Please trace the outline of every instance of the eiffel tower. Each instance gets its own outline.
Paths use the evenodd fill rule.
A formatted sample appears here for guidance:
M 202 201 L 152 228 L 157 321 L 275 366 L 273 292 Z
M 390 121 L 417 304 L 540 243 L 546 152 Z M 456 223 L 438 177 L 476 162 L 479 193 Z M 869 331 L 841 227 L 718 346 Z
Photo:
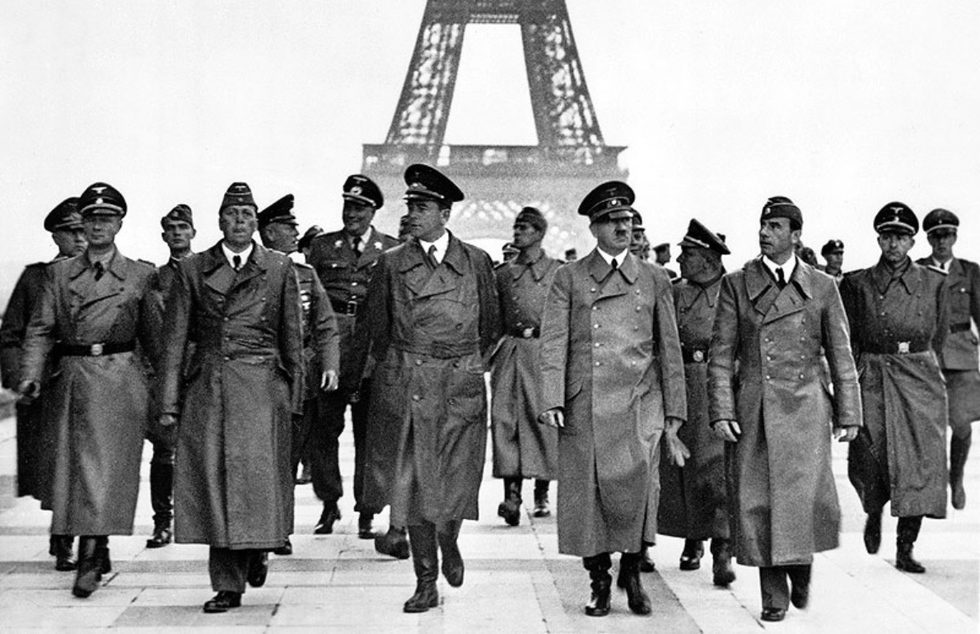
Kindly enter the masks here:
M 591 188 L 605 180 L 626 178 L 627 172 L 619 167 L 618 156 L 626 147 L 605 145 L 576 48 L 565 0 L 428 0 L 414 50 L 394 116 L 384 143 L 363 145 L 363 171 L 376 179 L 389 200 L 398 200 L 405 188 L 402 176 L 407 165 L 418 162 L 436 166 L 456 181 L 468 197 L 455 207 L 449 226 L 460 238 L 511 238 L 513 218 L 525 204 L 538 207 L 549 220 L 549 231 L 543 245 L 554 255 L 573 245 L 581 251 L 591 243 L 585 219 L 575 214 L 580 200 Z M 538 145 L 446 145 L 444 140 L 467 24 L 519 24 Z

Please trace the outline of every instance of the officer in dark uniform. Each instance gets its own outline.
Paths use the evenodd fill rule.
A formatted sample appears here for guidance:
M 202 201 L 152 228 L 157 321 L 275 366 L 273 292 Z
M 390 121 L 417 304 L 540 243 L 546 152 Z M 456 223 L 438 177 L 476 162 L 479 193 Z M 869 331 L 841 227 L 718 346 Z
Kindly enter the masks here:
M 909 206 L 895 201 L 884 206 L 875 217 L 874 224 L 882 254 L 876 266 L 846 274 L 840 288 L 850 325 L 852 346 L 857 363 L 863 406 L 863 427 L 849 448 L 847 472 L 867 514 L 864 536 L 866 550 L 873 555 L 880 547 L 881 515 L 884 504 L 890 501 L 891 514 L 898 517 L 896 567 L 907 572 L 922 573 L 926 569 L 913 558 L 913 548 L 924 517 L 945 518 L 947 477 L 945 439 L 947 420 L 946 389 L 937 359 L 949 330 L 945 274 L 914 263 L 908 256 L 920 224 Z
M 682 276 L 674 281 L 673 294 L 685 371 L 688 419 L 678 432 L 678 437 L 692 454 L 682 467 L 671 464 L 665 451 L 660 463 L 661 496 L 657 522 L 659 533 L 686 539 L 680 561 L 680 570 L 698 570 L 704 549 L 703 540 L 710 538 L 713 558 L 713 582 L 719 586 L 727 586 L 736 578 L 731 563 L 730 526 L 724 467 L 725 442 L 713 434 L 708 422 L 707 363 L 716 306 L 725 270 L 721 258 L 731 252 L 723 239 L 693 218 L 680 245 L 682 254 L 677 258 Z
M 320 423 L 319 392 L 336 390 L 339 376 L 339 337 L 336 320 L 328 298 L 312 266 L 291 260 L 299 283 L 303 325 L 303 355 L 306 362 L 306 378 L 307 382 L 302 417 L 294 421 L 292 440 L 292 473 L 295 473 L 300 460 L 309 453 L 311 430 Z M 294 195 L 288 194 L 258 214 L 258 226 L 263 245 L 270 249 L 287 255 L 296 251 L 298 244 L 297 220 L 293 214 Z M 274 551 L 278 555 L 292 555 L 292 544 L 287 540 L 285 545 Z
M 43 509 L 50 509 L 50 493 L 48 486 L 53 447 L 45 422 L 42 400 L 20 399 L 16 405 L 17 465 L 17 496 L 31 495 L 40 501 Z M 40 262 L 26 267 L 14 287 L 0 326 L 0 371 L 3 377 L 3 387 L 15 390 L 19 382 L 22 343 L 33 308 L 38 302 L 44 284 L 46 262 Z M 87 244 L 80 216 L 77 211 L 77 198 L 73 197 L 60 202 L 44 219 L 44 229 L 50 232 L 58 250 L 55 260 L 73 257 L 83 252 Z M 74 570 L 76 566 L 72 550 L 73 536 L 51 534 L 48 552 L 56 558 L 56 569 L 60 571 Z
M 362 498 L 365 462 L 364 442 L 368 404 L 371 386 L 369 381 L 349 371 L 355 347 L 361 344 L 353 337 L 358 310 L 363 306 L 372 272 L 378 258 L 383 251 L 397 245 L 397 239 L 377 231 L 371 224 L 377 210 L 383 206 L 383 196 L 377 185 L 368 177 L 359 174 L 348 177 L 343 186 L 343 230 L 322 234 L 312 240 L 309 262 L 315 269 L 328 295 L 336 317 L 340 334 L 340 382 L 338 390 L 321 396 L 321 426 L 313 430 L 313 484 L 315 493 L 323 502 L 323 510 L 314 532 L 327 535 L 333 531 L 333 523 L 342 516 L 336 503 L 343 494 L 342 481 L 338 461 L 339 437 L 343 430 L 345 410 L 350 406 L 354 437 L 355 455 L 354 491 L 355 511 L 359 512 L 358 534 L 361 539 L 373 538 L 372 523 L 374 514 L 381 509 L 365 508 Z M 401 543 L 404 551 L 404 536 L 399 533 L 392 538 Z
M 830 239 L 821 249 L 821 255 L 827 264 L 820 269 L 835 279 L 839 284 L 843 277 L 843 270 L 842 272 L 844 249 L 844 245 L 842 241 L 837 239 Z
M 666 242 L 653 246 L 652 249 L 655 255 L 655 259 L 656 263 L 664 267 L 670 278 L 676 278 L 678 273 L 665 267 L 671 261 L 670 244 Z
M 324 233 L 324 230 L 318 225 L 313 225 L 305 231 L 299 239 L 297 246 L 299 251 L 302 255 L 306 263 L 309 264 L 310 256 L 310 247 L 314 238 Z
M 959 220 L 953 212 L 943 209 L 935 209 L 924 217 L 923 226 L 932 249 L 931 257 L 920 259 L 917 263 L 942 270 L 948 274 L 946 278 L 950 326 L 940 356 L 940 364 L 945 378 L 949 407 L 949 423 L 952 433 L 949 451 L 949 476 L 953 509 L 961 510 L 965 507 L 966 496 L 963 484 L 963 474 L 971 443 L 971 424 L 980 418 L 980 373 L 978 369 L 978 342 L 977 329 L 980 325 L 980 266 L 976 263 L 954 257 L 952 250 L 956 242 Z

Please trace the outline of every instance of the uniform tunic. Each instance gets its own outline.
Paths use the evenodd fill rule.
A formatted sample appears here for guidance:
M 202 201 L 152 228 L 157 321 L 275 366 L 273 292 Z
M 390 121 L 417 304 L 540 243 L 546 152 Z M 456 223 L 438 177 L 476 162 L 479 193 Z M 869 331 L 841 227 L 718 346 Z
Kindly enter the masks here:
M 811 563 L 813 553 L 836 548 L 839 542 L 840 510 L 831 464 L 831 427 L 861 426 L 861 404 L 847 321 L 835 281 L 799 260 L 786 286 L 780 289 L 759 258 L 722 279 L 710 349 L 708 369 L 709 421 L 736 420 L 742 430 L 737 442 L 726 445 L 726 475 L 734 552 L 740 565 L 767 567 Z M 826 355 L 829 373 L 822 368 L 821 355 Z M 833 388 L 825 382 L 829 374 Z
M 671 464 L 665 446 L 660 465 L 661 496 L 658 517 L 658 529 L 661 534 L 692 539 L 703 539 L 711 537 L 728 538 L 730 534 L 724 466 L 725 442 L 712 433 L 708 418 L 707 363 L 716 305 L 721 286 L 720 278 L 705 288 L 683 279 L 675 282 L 673 288 L 678 328 L 684 361 L 688 419 L 678 432 L 678 436 L 692 453 L 682 468 Z
M 658 464 L 665 416 L 687 419 L 682 360 L 669 278 L 662 268 L 628 254 L 615 272 L 595 249 L 587 257 L 558 268 L 545 307 L 542 326 L 542 410 L 564 407 L 565 425 L 559 432 L 559 485 L 557 503 L 559 549 L 562 553 L 585 557 L 616 551 L 639 552 L 642 542 L 655 543 L 659 491 Z
M 49 264 L 42 296 L 33 312 L 25 337 L 21 379 L 39 381 L 44 375 L 46 362 L 51 354 L 57 358 L 45 398 L 54 445 L 50 485 L 53 534 L 82 535 L 108 535 L 131 534 L 139 484 L 139 472 L 148 412 L 148 391 L 147 358 L 156 361 L 160 343 L 160 315 L 153 293 L 155 270 L 154 266 L 124 257 L 117 249 L 102 275 L 98 276 L 86 254 Z M 134 345 L 138 341 L 142 350 L 90 356 L 59 355 L 57 344 L 73 346 L 110 345 Z
M 370 425 L 379 427 L 369 432 L 369 460 L 374 476 L 367 481 L 365 495 L 369 504 L 379 509 L 391 501 L 391 524 L 401 526 L 478 518 L 478 494 L 485 456 L 487 416 L 484 362 L 500 335 L 499 305 L 489 255 L 450 234 L 446 255 L 434 270 L 430 268 L 418 241 L 414 238 L 382 254 L 367 297 L 371 353 L 378 358 L 370 404 Z M 393 454 L 394 474 L 376 467 Z
M 856 489 L 866 512 L 878 513 L 887 501 L 891 500 L 891 514 L 898 517 L 923 515 L 939 518 L 945 517 L 947 480 L 946 451 L 947 402 L 944 383 L 937 357 L 949 328 L 945 276 L 907 260 L 905 268 L 894 275 L 883 261 L 873 267 L 847 274 L 840 288 L 851 325 L 852 344 L 858 361 L 865 428 L 849 448 L 848 461 L 849 478 Z
M 540 374 L 540 329 L 541 317 L 550 284 L 561 262 L 549 257 L 542 252 L 537 260 L 528 263 L 521 254 L 512 262 L 502 264 L 494 270 L 501 303 L 504 335 L 492 359 L 491 427 L 493 443 L 493 477 L 520 477 L 552 480 L 557 477 L 557 429 L 537 423 L 537 416 L 541 413 Z
M 965 435 L 973 421 L 980 420 L 980 372 L 978 368 L 978 344 L 977 329 L 980 325 L 980 264 L 954 257 L 948 264 L 946 283 L 949 315 L 949 330 L 938 359 L 946 381 L 949 410 L 949 426 L 958 435 Z M 916 263 L 928 266 L 933 263 L 932 258 L 922 258 Z
M 280 546 L 293 529 L 293 476 L 290 457 L 292 417 L 301 413 L 304 384 L 301 313 L 297 279 L 289 258 L 256 244 L 247 262 L 236 272 L 229 264 L 219 243 L 205 252 L 182 259 L 168 305 L 170 313 L 163 336 L 168 345 L 162 369 L 161 411 L 179 416 L 175 472 L 175 540 L 181 543 L 206 543 L 216 548 L 245 549 L 271 549 Z M 188 339 L 197 341 L 186 375 L 182 377 L 184 345 Z

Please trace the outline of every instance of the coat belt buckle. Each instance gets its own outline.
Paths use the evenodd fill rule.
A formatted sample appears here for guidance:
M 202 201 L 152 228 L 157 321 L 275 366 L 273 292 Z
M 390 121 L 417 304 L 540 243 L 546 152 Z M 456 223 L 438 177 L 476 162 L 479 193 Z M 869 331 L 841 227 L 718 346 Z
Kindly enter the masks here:
M 347 303 L 347 307 L 346 314 L 350 316 L 356 315 L 357 309 L 357 302 L 353 300 L 349 300 Z
M 104 349 L 104 345 L 101 343 L 96 343 L 91 345 L 89 350 L 90 356 L 102 356 Z
M 528 339 L 532 338 L 533 336 L 534 331 L 533 327 L 528 327 L 523 329 L 521 334 L 523 338 Z
M 898 342 L 898 354 L 908 354 L 910 351 L 910 343 L 912 342 L 906 341 Z

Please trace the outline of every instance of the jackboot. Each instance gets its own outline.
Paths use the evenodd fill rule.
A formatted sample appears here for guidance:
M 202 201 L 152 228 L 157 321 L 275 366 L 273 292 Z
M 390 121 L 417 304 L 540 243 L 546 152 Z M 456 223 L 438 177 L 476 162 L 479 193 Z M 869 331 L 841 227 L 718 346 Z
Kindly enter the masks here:
M 685 571 L 693 571 L 699 569 L 702 556 L 704 552 L 703 541 L 695 539 L 686 539 L 684 548 L 681 555 L 679 565 L 680 570 Z
M 108 536 L 100 536 L 96 538 L 97 554 L 102 574 L 109 574 L 112 570 L 109 550 L 108 546 L 109 540 Z
M 146 542 L 146 548 L 160 548 L 172 542 L 172 531 L 171 526 L 173 515 L 173 465 L 167 464 L 150 463 L 150 483 L 151 505 L 154 511 L 154 528 L 152 536 Z
M 522 478 L 503 478 L 504 485 L 505 499 L 498 507 L 497 515 L 504 519 L 507 524 L 511 526 L 517 526 L 520 521 L 520 509 L 522 501 L 521 493 L 522 483 Z
M 51 535 L 50 540 L 50 552 L 56 559 L 55 569 L 59 571 L 72 571 L 77 569 L 77 562 L 74 556 L 73 549 L 73 544 L 74 538 L 70 535 Z
M 649 545 L 645 544 L 642 547 L 640 554 L 641 557 L 639 566 L 640 572 L 648 573 L 656 570 L 655 564 L 649 553 Z
M 876 554 L 880 548 L 882 511 L 878 508 L 877 512 L 868 513 L 864 529 L 863 537 L 866 550 L 869 554 Z
M 549 503 L 549 490 L 550 480 L 535 480 L 534 495 L 534 502 L 533 517 L 538 518 L 549 517 L 551 514 Z
M 969 454 L 972 440 L 971 435 L 961 439 L 953 435 L 950 446 L 950 456 L 949 477 L 951 489 L 952 507 L 957 510 L 965 509 L 966 495 L 963 482 L 965 464 Z
M 79 558 L 75 581 L 72 590 L 73 595 L 80 598 L 87 598 L 97 589 L 102 576 L 102 566 L 99 555 L 98 537 L 92 536 L 80 536 L 79 541 Z
M 407 559 L 409 556 L 409 541 L 406 535 L 406 529 L 392 526 L 390 526 L 387 532 L 374 538 L 374 544 L 376 552 L 393 557 L 397 559 Z
M 913 545 L 917 538 L 922 522 L 922 516 L 914 516 L 912 517 L 900 517 L 898 521 L 897 534 L 897 549 L 895 565 L 897 569 L 912 573 L 924 573 L 926 568 L 913 558 Z
M 611 567 L 611 562 L 608 552 L 604 554 L 583 558 L 583 565 L 589 572 L 591 583 L 591 597 L 584 609 L 586 616 L 601 617 L 608 615 L 610 608 L 610 599 L 612 579 L 608 572 Z
M 342 518 L 339 508 L 335 502 L 325 502 L 319 519 L 314 529 L 314 534 L 333 534 L 333 523 Z
M 464 576 L 464 564 L 458 546 L 458 536 L 461 525 L 461 520 L 453 520 L 446 523 L 437 530 L 437 539 L 442 558 L 442 573 L 451 587 L 459 587 L 463 584 Z
M 438 550 L 435 524 L 429 523 L 418 524 L 408 527 L 414 569 L 417 581 L 415 593 L 406 601 L 402 610 L 407 613 L 427 612 L 430 608 L 438 607 L 438 593 L 436 585 L 438 574 Z
M 373 530 L 373 523 L 374 513 L 362 511 L 359 515 L 358 522 L 358 539 L 371 539 L 375 537 Z
M 710 548 L 713 559 L 712 567 L 713 577 L 713 584 L 720 587 L 726 587 L 732 583 L 736 577 L 734 570 L 731 563 L 731 540 L 723 538 L 712 538 Z
M 617 585 L 626 590 L 630 610 L 639 615 L 645 615 L 651 613 L 651 603 L 648 595 L 643 588 L 640 580 L 639 567 L 641 557 L 640 553 L 622 553 L 621 557 L 619 574 Z

